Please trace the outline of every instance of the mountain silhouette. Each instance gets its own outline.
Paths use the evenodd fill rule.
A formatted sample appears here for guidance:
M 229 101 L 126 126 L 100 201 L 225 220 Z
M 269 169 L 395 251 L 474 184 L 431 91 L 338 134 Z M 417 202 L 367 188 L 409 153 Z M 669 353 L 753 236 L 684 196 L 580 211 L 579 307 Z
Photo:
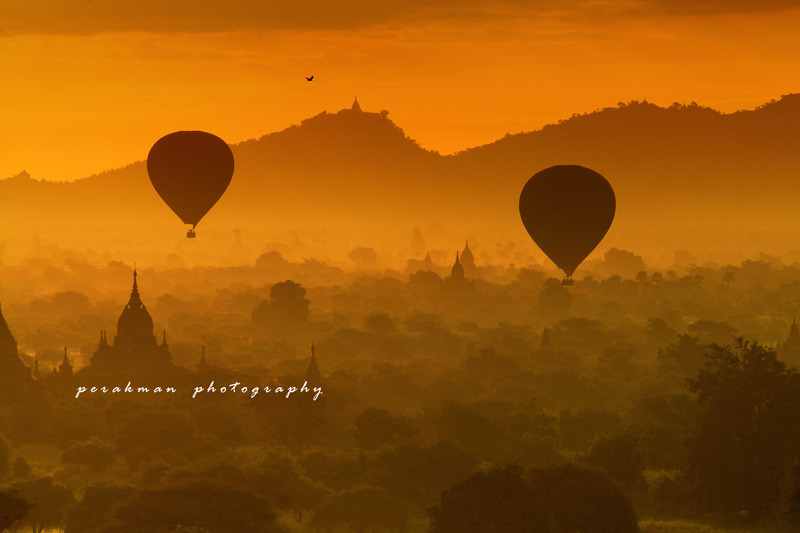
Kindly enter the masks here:
M 323 112 L 284 130 L 232 146 L 236 164 L 233 181 L 225 195 L 199 226 L 244 227 L 347 229 L 369 225 L 379 228 L 406 228 L 421 224 L 442 223 L 458 231 L 490 227 L 524 236 L 516 208 L 520 190 L 531 174 L 556 164 L 578 164 L 604 175 L 615 189 L 618 205 L 615 226 L 629 229 L 750 228 L 796 227 L 797 195 L 796 183 L 800 170 L 800 94 L 791 94 L 752 110 L 726 114 L 694 104 L 662 107 L 646 102 L 632 102 L 568 118 L 536 131 L 509 135 L 493 143 L 446 156 L 421 147 L 388 118 L 388 112 L 364 112 L 357 103 L 336 113 Z M 0 181 L 0 223 L 7 227 L 85 226 L 177 228 L 181 222 L 163 205 L 148 181 L 144 160 L 70 183 L 34 180 L 26 173 Z

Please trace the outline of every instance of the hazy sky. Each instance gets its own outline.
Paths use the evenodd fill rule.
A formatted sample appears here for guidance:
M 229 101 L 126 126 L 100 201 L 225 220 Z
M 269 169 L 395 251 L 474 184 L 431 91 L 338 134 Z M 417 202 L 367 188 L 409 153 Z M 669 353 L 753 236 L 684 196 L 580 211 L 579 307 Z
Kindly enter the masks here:
M 309 0 L 291 2 L 263 0 L 1 0 L 0 5 L 0 93 L 3 103 L 0 113 L 0 178 L 26 170 L 36 178 L 67 181 L 144 158 L 153 142 L 166 133 L 182 129 L 206 129 L 233 143 L 279 130 L 319 112 L 349 107 L 356 94 L 365 110 L 388 109 L 393 120 L 424 147 L 448 153 L 495 140 L 506 133 L 532 130 L 570 115 L 637 99 L 667 105 L 675 101 L 694 101 L 726 111 L 754 107 L 788 92 L 800 92 L 800 2 L 787 0 L 622 0 L 618 1 L 420 0 L 398 2 Z

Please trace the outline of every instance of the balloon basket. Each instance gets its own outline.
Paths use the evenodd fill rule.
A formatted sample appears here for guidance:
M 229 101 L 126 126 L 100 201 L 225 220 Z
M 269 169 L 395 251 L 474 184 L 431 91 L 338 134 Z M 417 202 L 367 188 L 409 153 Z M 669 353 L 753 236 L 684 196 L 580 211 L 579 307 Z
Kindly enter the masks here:
M 570 286 L 574 285 L 574 282 L 572 278 L 566 278 L 562 280 L 562 285 L 566 286 Z
M 195 229 L 191 229 L 187 231 L 187 238 L 196 238 L 196 234 L 194 230 Z

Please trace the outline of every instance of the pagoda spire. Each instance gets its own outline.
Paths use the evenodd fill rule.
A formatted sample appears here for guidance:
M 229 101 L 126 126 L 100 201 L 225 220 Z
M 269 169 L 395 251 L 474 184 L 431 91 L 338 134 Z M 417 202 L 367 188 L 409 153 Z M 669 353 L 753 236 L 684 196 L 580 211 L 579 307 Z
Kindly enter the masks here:
M 205 352 L 205 347 L 206 346 L 202 345 L 201 352 L 201 358 L 199 362 L 196 366 L 198 372 L 206 372 L 209 368 L 209 366 L 206 361 Z
M 64 356 L 61 364 L 59 368 L 59 374 L 67 376 L 72 375 L 73 371 L 73 367 L 69 359 L 68 354 L 67 347 L 65 344 L 64 351 Z
M 133 283 L 131 292 L 131 296 L 128 303 L 128 307 L 137 308 L 143 308 L 144 306 L 141 300 L 140 294 L 138 288 L 138 281 L 137 279 L 138 275 L 135 263 L 134 265 L 133 278 Z
M 107 337 L 106 331 L 103 329 L 101 329 L 100 334 L 100 339 L 98 347 L 104 347 L 108 346 Z
M 792 325 L 790 326 L 790 330 L 788 340 L 788 342 L 800 343 L 800 329 L 797 324 L 796 319 L 794 316 Z
M 315 346 L 312 342 L 310 350 L 311 355 L 305 378 L 308 383 L 313 384 L 320 384 L 322 380 L 322 375 L 317 364 L 315 356 Z
M 540 344 L 539 348 L 542 349 L 547 349 L 551 348 L 551 342 L 549 337 L 548 328 L 544 327 Z

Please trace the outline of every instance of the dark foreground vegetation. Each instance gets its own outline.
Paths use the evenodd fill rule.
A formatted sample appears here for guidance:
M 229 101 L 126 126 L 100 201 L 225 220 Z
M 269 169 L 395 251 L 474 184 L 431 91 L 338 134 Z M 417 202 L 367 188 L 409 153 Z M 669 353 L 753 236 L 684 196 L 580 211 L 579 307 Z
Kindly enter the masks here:
M 39 376 L 23 387 L 4 375 L 0 423 L 0 529 L 76 533 L 123 532 L 480 532 L 626 533 L 640 531 L 714 531 L 707 524 L 744 531 L 794 531 L 800 522 L 800 335 L 791 325 L 800 304 L 800 268 L 767 257 L 735 266 L 677 264 L 669 269 L 649 269 L 636 255 L 616 250 L 600 266 L 622 274 L 595 273 L 567 288 L 538 267 L 479 267 L 462 281 L 448 268 L 425 270 L 410 262 L 408 272 L 368 270 L 347 272 L 320 262 L 290 263 L 274 252 L 262 256 L 253 268 L 139 271 L 139 288 L 160 342 L 164 328 L 173 363 L 188 369 L 175 394 L 74 395 L 98 345 L 99 331 L 105 328 L 110 343 L 130 289 L 130 267 L 115 262 L 107 266 L 53 260 L 1 269 L 8 294 L 1 307 L 27 366 Z M 237 383 L 277 388 L 312 380 L 324 389 L 316 402 L 308 395 L 191 394 L 191 383 L 207 388 L 212 377 L 217 388 Z M 65 343 L 76 374 L 59 375 Z M 124 374 L 106 385 L 124 387 L 129 378 Z M 319 373 L 309 368 L 312 341 Z

